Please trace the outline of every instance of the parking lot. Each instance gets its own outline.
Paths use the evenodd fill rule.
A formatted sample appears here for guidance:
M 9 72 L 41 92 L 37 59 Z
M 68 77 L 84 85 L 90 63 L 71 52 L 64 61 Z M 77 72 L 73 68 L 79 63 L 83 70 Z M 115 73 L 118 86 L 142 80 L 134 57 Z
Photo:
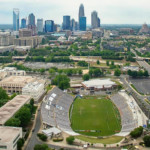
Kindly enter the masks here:
M 129 79 L 129 80 L 134 86 L 138 91 L 140 93 L 146 94 L 150 94 L 150 79 Z

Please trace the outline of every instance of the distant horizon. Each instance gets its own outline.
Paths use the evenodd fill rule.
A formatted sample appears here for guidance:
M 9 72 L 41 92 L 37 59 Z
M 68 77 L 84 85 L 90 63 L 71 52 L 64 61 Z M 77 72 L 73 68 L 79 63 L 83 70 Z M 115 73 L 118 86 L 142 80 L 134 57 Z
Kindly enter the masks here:
M 57 24 L 61 24 L 63 20 L 63 15 L 68 15 L 75 19 L 77 21 L 78 21 L 78 17 L 79 7 L 81 3 L 83 3 L 85 11 L 85 15 L 87 18 L 87 24 L 91 24 L 91 12 L 95 10 L 96 11 L 98 12 L 98 16 L 100 17 L 102 25 L 103 24 L 141 24 L 145 23 L 150 24 L 150 17 L 149 0 L 117 0 L 104 0 L 106 1 L 101 0 L 97 1 L 98 0 L 75 0 L 77 1 L 71 0 L 64 0 L 62 1 L 58 0 L 52 1 L 54 0 L 20 0 L 0 0 L 0 18 L 3 18 L 0 20 L 0 24 L 12 24 L 12 16 L 13 8 L 18 8 L 20 11 L 20 20 L 23 18 L 27 18 L 30 13 L 34 13 L 36 19 L 41 18 L 45 20 L 53 20 Z

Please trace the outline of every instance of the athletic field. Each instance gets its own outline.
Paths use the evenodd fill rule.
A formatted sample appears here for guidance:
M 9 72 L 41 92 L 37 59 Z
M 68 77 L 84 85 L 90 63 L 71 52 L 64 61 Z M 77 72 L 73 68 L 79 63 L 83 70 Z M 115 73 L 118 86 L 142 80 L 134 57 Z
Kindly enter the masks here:
M 109 99 L 103 97 L 103 98 L 96 96 L 98 97 L 92 96 L 87 96 L 89 97 L 77 98 L 74 102 L 72 112 L 71 122 L 72 126 L 71 124 L 73 130 L 81 134 L 92 136 L 105 136 L 112 135 L 120 131 L 121 129 L 121 124 L 120 115 L 117 108 L 116 107 Z

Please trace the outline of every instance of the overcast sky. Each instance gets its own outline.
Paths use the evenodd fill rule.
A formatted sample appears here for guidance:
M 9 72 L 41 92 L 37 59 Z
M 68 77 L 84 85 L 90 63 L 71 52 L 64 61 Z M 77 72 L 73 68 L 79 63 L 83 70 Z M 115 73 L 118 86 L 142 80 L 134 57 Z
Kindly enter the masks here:
M 19 8 L 20 10 L 20 18 L 22 18 L 27 17 L 29 13 L 34 13 L 36 17 L 36 19 L 39 18 L 43 18 L 45 21 L 46 19 L 53 20 L 58 24 L 62 23 L 62 19 L 63 15 L 69 15 L 77 20 L 78 20 L 78 14 L 79 6 L 82 2 L 84 4 L 85 12 L 85 14 L 87 18 L 87 23 L 90 24 L 91 20 L 91 13 L 94 9 L 95 10 L 97 11 L 99 16 L 101 19 L 101 23 L 104 24 L 142 24 L 145 22 L 149 24 L 150 22 L 150 0 L 0 0 L 0 24 L 12 24 L 12 12 L 13 8 Z

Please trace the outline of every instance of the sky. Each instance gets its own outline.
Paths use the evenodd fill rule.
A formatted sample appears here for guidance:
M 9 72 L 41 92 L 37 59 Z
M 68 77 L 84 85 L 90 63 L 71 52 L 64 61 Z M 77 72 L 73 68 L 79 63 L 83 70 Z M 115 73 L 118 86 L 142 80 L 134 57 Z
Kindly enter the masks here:
M 78 20 L 78 13 L 80 4 L 83 3 L 85 11 L 85 15 L 87 18 L 87 24 L 91 24 L 91 12 L 95 10 L 98 12 L 98 16 L 100 17 L 102 25 L 103 24 L 142 24 L 146 22 L 146 23 L 150 24 L 150 0 L 0 0 L 0 24 L 12 24 L 12 14 L 13 8 L 19 8 L 20 12 L 20 18 L 24 18 L 28 16 L 30 13 L 34 13 L 36 17 L 36 19 L 38 18 L 42 18 L 45 20 L 54 20 L 56 24 L 61 24 L 63 19 L 63 15 L 69 15 L 76 20 Z

